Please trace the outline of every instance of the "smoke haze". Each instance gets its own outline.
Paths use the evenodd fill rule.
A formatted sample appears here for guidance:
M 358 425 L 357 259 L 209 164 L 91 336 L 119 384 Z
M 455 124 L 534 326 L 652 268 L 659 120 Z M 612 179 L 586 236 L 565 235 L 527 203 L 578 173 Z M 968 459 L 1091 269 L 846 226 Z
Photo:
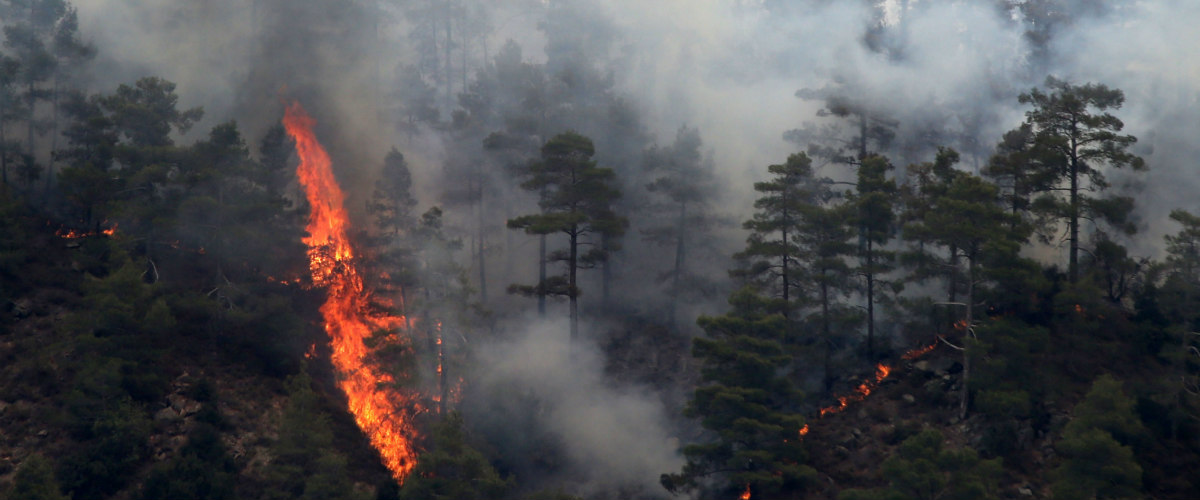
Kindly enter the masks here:
M 629 101 L 636 123 L 610 137 L 635 137 L 639 131 L 654 141 L 623 144 L 566 119 L 562 120 L 596 136 L 598 156 L 631 178 L 624 187 L 628 199 L 643 190 L 637 158 L 650 143 L 668 144 L 682 125 L 698 128 L 724 186 L 719 211 L 741 221 L 752 211 L 753 183 L 766 177 L 766 167 L 806 147 L 783 139 L 789 130 L 840 124 L 837 118 L 818 116 L 826 102 L 799 95 L 845 95 L 896 124 L 894 141 L 884 150 L 897 166 L 930 160 L 939 145 L 963 152 L 962 168 L 975 171 L 985 163 L 1002 134 L 1020 124 L 1024 110 L 1016 96 L 1042 83 L 1048 73 L 1075 83 L 1098 82 L 1126 91 L 1126 105 L 1117 111 L 1151 168 L 1148 175 L 1111 174 L 1114 186 L 1133 188 L 1143 233 L 1130 242 L 1132 253 L 1157 257 L 1163 234 L 1175 231 L 1165 216 L 1173 208 L 1196 210 L 1197 104 L 1200 75 L 1200 5 L 1191 0 L 1111 1 L 1047 1 L 1052 15 L 1030 20 L 1020 7 L 1029 1 L 890 0 L 886 1 L 640 0 L 567 1 L 477 0 L 458 3 L 487 13 L 480 25 L 490 27 L 462 53 L 464 79 L 483 71 L 509 39 L 517 42 L 527 63 L 562 69 L 578 64 L 612 80 L 613 93 Z M 319 123 L 318 134 L 327 143 L 344 184 L 361 207 L 386 150 L 397 145 L 410 161 L 422 207 L 443 203 L 444 162 L 454 154 L 481 154 L 477 140 L 472 151 L 462 152 L 446 126 L 403 129 L 401 85 L 427 55 L 411 34 L 419 25 L 405 2 L 257 0 L 179 2 L 170 0 L 76 0 L 82 32 L 101 52 L 91 72 L 94 90 L 102 93 L 143 76 L 157 75 L 177 83 L 182 107 L 202 105 L 208 113 L 192 133 L 235 119 L 253 142 L 282 115 L 281 96 L 301 99 Z M 476 416 L 485 428 L 542 429 L 534 443 L 498 442 L 497 446 L 544 446 L 563 461 L 555 465 L 509 464 L 515 472 L 533 471 L 590 488 L 613 483 L 652 490 L 660 473 L 677 470 L 681 464 L 666 416 L 679 410 L 664 407 L 653 391 L 615 387 L 603 374 L 601 352 L 587 348 L 570 357 L 562 323 L 529 321 L 515 314 L 516 339 L 478 347 Z M 514 260 L 512 255 L 535 247 L 525 235 L 491 235 L 499 252 L 489 278 L 495 288 L 530 280 L 532 258 Z M 498 223 L 533 203 L 527 195 L 499 177 L 490 179 L 508 211 L 491 213 Z M 664 255 L 636 239 L 639 219 L 635 220 L 620 264 L 632 270 Z M 456 95 L 469 86 L 425 71 L 444 124 L 453 120 L 442 86 Z M 528 307 L 527 301 L 492 291 L 492 308 Z M 720 230 L 716 249 L 737 248 L 744 234 Z M 649 279 L 627 301 L 658 293 Z M 723 275 L 722 260 L 709 259 L 707 273 Z M 471 226 L 468 214 L 448 214 L 455 225 Z M 823 175 L 847 176 L 846 170 L 826 165 Z M 518 399 L 534 406 L 517 411 Z

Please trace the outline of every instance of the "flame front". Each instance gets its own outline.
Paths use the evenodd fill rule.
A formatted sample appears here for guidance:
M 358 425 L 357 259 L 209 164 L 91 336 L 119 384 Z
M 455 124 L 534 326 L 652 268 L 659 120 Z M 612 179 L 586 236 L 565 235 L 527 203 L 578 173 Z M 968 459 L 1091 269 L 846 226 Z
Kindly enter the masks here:
M 292 103 L 286 110 L 283 122 L 288 133 L 295 141 L 300 162 L 297 174 L 311 208 L 304 244 L 308 246 L 309 265 L 314 285 L 327 287 L 327 299 L 320 309 L 332 349 L 331 361 L 338 375 L 338 384 L 347 396 L 349 409 L 357 423 L 380 454 L 384 464 L 398 481 L 403 481 L 417 464 L 413 442 L 417 436 L 412 417 L 418 411 L 417 398 L 396 388 L 394 377 L 365 361 L 369 351 L 363 341 L 375 330 L 400 327 L 404 318 L 373 313 L 369 307 L 369 295 L 355 266 L 353 250 L 348 237 L 350 222 L 344 203 L 344 195 L 333 175 L 330 158 L 311 130 L 315 122 L 298 103 Z

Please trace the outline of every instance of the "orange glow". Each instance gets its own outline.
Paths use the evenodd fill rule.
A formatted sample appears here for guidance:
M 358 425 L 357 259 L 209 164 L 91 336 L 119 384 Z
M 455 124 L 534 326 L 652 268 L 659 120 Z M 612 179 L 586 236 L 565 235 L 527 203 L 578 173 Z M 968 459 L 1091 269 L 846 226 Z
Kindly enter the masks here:
M 902 359 L 909 361 L 911 361 L 924 355 L 930 352 L 936 348 L 938 344 L 935 342 L 927 346 L 911 350 L 902 355 Z
M 750 500 L 751 498 L 751 491 L 750 484 L 747 484 L 746 487 L 745 491 L 741 494 L 740 499 L 741 500 Z
M 892 369 L 888 366 L 881 363 L 877 365 L 876 378 L 876 383 L 882 382 L 886 378 L 890 375 L 891 370 Z
M 300 162 L 297 174 L 311 208 L 306 235 L 302 240 L 308 247 L 310 273 L 314 284 L 327 288 L 327 299 L 320 309 L 331 344 L 331 361 L 338 375 L 337 383 L 347 396 L 349 410 L 396 480 L 402 482 L 415 466 L 417 458 L 413 442 L 417 435 L 412 418 L 420 409 L 416 396 L 397 389 L 393 376 L 364 361 L 369 353 L 364 341 L 373 331 L 400 327 L 405 318 L 376 314 L 369 306 L 369 292 L 364 289 L 363 281 L 355 266 L 353 250 L 349 238 L 350 220 L 344 204 L 345 198 L 331 170 L 331 160 L 311 130 L 315 122 L 298 103 L 292 103 L 286 110 L 283 123 L 288 133 L 295 141 Z
M 879 363 L 876 367 L 874 380 L 866 380 L 857 387 L 854 394 L 838 397 L 837 404 L 819 409 L 819 418 L 844 411 L 851 403 L 862 401 L 873 392 L 875 388 L 891 375 L 893 368 L 883 363 Z M 902 359 L 911 361 L 933 350 L 938 345 L 935 343 L 930 345 L 912 350 L 902 355 Z M 798 433 L 802 437 L 808 434 L 809 429 L 807 423 Z
M 61 228 L 54 233 L 62 239 L 77 239 L 100 235 L 103 235 L 111 237 L 115 235 L 117 228 L 117 224 L 114 224 L 112 227 L 100 230 L 99 232 L 85 232 L 69 229 Z M 106 224 L 107 220 L 103 223 Z
M 877 364 L 874 380 L 867 380 L 855 388 L 855 394 L 838 397 L 838 405 L 822 408 L 819 412 L 819 417 L 823 417 L 829 414 L 838 413 L 846 409 L 850 403 L 861 401 L 871 394 L 874 389 L 885 379 L 890 375 L 892 368 L 882 363 Z
M 1082 315 L 1084 314 L 1084 308 L 1079 304 L 1074 304 L 1074 309 L 1077 314 Z

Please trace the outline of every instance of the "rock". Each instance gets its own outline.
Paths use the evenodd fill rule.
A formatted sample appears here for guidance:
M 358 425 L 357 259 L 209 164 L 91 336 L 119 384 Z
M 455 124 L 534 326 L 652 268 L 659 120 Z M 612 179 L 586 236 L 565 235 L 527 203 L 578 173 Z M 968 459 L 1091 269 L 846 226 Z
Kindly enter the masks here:
M 31 314 L 33 306 L 32 301 L 26 297 L 12 302 L 12 313 L 15 318 L 23 318 L 27 317 Z
M 867 418 L 868 417 L 868 413 L 866 409 L 864 408 L 860 408 L 856 414 L 858 419 L 863 420 Z
M 1030 488 L 1023 486 L 1018 488 L 1018 493 L 1023 496 L 1027 496 L 1031 497 L 1033 496 L 1033 492 Z
M 42 430 L 41 430 L 36 434 L 40 437 L 45 437 L 48 435 L 48 431 L 44 429 Z
M 836 455 L 841 458 L 846 458 L 850 456 L 850 450 L 843 446 L 838 446 L 833 449 Z
M 166 423 L 175 421 L 181 418 L 179 413 L 171 407 L 167 407 L 162 409 L 155 413 L 154 418 L 155 422 L 162 422 Z
M 922 372 L 927 372 L 931 371 L 930 368 L 930 363 L 926 360 L 921 360 L 914 363 L 912 367 Z
M 862 432 L 862 431 L 857 428 L 853 428 L 852 430 L 852 434 L 853 434 L 855 438 L 862 438 L 863 433 Z
M 4 401 L 0 401 L 0 414 L 2 414 L 7 410 L 10 405 L 10 404 Z
M 903 394 L 902 397 L 903 401 L 904 401 L 909 404 L 915 404 L 916 400 L 916 399 L 913 395 L 909 394 Z
M 202 408 L 202 404 L 198 402 L 194 401 L 190 401 L 185 403 L 181 409 L 180 414 L 185 417 L 194 415 L 198 413 Z
M 188 399 L 180 394 L 176 393 L 172 393 L 167 396 L 167 399 L 171 408 L 175 409 L 177 411 L 181 412 L 184 407 L 188 401 Z

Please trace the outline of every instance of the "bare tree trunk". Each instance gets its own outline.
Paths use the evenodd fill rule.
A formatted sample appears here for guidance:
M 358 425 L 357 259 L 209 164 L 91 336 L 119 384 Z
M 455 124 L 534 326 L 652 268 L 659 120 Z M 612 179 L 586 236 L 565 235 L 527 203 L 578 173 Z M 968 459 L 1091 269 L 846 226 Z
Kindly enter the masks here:
M 546 280 L 546 269 L 547 265 L 546 260 L 546 235 L 539 235 L 539 285 L 544 284 Z M 545 309 L 546 297 L 544 292 L 538 292 L 538 311 L 539 317 L 545 317 Z
M 578 340 L 578 309 L 577 276 L 577 270 L 578 228 L 576 224 L 572 224 L 570 235 L 570 246 L 569 250 L 570 254 L 568 263 L 569 271 L 568 295 L 570 300 L 570 339 L 573 346 Z
M 867 323 L 868 359 L 874 363 L 874 331 L 875 327 L 874 316 L 874 291 L 875 271 L 873 265 L 873 242 L 868 237 L 866 242 L 867 246 L 866 256 L 867 270 L 866 274 L 867 284 Z
M 684 235 L 686 220 L 686 202 L 682 202 L 680 206 L 679 218 L 677 222 L 676 245 L 676 250 L 673 276 L 668 313 L 668 321 L 670 325 L 676 326 L 676 311 L 678 299 L 680 292 L 681 276 L 684 270 L 685 254 L 685 244 Z
M 477 230 L 477 247 L 479 279 L 480 302 L 486 304 L 488 300 L 487 290 L 486 269 L 486 259 L 484 254 L 486 246 L 484 240 L 484 220 L 483 197 L 483 179 L 481 174 L 476 176 L 476 182 L 477 196 L 473 196 L 476 202 Z
M 831 355 L 833 348 L 831 338 L 830 309 L 828 289 L 828 284 L 824 281 L 825 274 L 822 270 L 822 281 L 820 285 L 821 302 L 822 310 L 822 340 L 825 346 L 823 364 L 823 381 L 826 394 L 828 394 L 832 391 L 833 379 L 831 369 Z
M 1072 129 L 1070 161 L 1070 174 L 1069 243 L 1069 280 L 1074 285 L 1078 280 L 1079 221 L 1080 216 L 1079 193 L 1079 160 L 1076 153 L 1077 149 L 1076 135 Z
M 973 325 L 973 308 L 974 302 L 973 297 L 975 285 L 974 273 L 975 269 L 975 257 L 968 257 L 967 286 L 964 325 L 963 347 L 963 373 L 960 391 L 960 418 L 965 419 L 967 415 L 969 398 L 969 387 L 971 364 L 970 348 L 971 340 L 974 336 Z

